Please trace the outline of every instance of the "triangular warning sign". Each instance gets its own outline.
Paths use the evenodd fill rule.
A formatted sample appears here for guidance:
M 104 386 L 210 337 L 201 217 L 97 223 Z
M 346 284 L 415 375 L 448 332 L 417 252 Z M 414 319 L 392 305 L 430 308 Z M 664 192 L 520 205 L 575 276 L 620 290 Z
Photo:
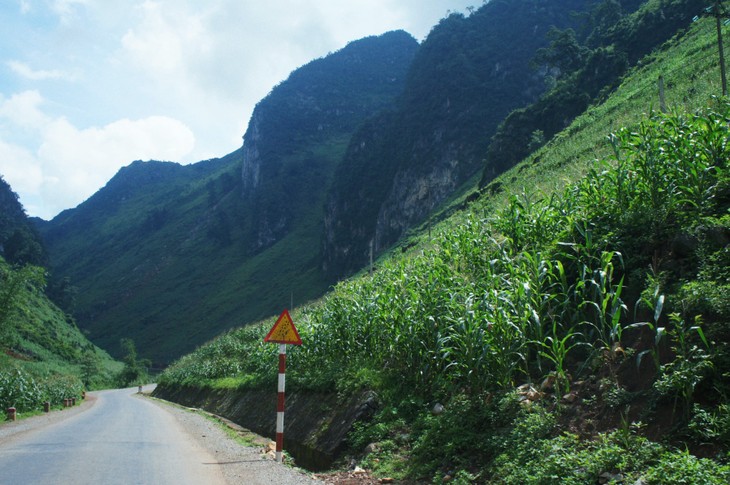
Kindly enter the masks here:
M 268 342 L 284 344 L 302 345 L 302 341 L 287 309 L 285 309 L 281 314 L 272 328 L 264 339 L 264 342 Z

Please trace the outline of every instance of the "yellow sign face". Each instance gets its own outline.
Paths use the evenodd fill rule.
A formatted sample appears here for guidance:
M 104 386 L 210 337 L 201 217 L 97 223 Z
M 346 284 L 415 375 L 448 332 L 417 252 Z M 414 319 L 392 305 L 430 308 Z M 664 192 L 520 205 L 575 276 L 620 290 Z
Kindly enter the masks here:
M 272 328 L 263 340 L 266 342 L 270 342 L 274 343 L 287 344 L 301 345 L 302 341 L 288 311 L 289 310 L 284 310 Z

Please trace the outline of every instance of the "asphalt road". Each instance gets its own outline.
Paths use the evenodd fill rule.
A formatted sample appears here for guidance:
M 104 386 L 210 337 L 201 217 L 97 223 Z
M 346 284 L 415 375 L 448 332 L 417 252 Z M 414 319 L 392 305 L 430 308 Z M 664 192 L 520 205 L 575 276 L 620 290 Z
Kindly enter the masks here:
M 106 484 L 196 484 L 217 485 L 226 483 L 216 461 L 179 423 L 172 414 L 150 400 L 136 396 L 136 388 L 93 393 L 96 401 L 85 410 L 60 421 L 4 437 L 0 443 L 0 485 Z

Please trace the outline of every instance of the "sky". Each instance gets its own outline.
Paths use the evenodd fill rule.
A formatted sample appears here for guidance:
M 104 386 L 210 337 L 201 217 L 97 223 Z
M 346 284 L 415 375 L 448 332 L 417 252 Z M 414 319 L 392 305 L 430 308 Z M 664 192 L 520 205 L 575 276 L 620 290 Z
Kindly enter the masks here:
M 402 28 L 421 42 L 439 21 L 453 11 L 468 14 L 469 7 L 482 5 L 480 0 L 0 0 L 0 174 L 17 193 L 28 214 L 49 220 L 63 210 L 77 206 L 106 184 L 120 168 L 136 160 L 164 160 L 186 164 L 223 156 L 239 148 L 254 106 L 296 68 L 344 47 L 349 41 Z

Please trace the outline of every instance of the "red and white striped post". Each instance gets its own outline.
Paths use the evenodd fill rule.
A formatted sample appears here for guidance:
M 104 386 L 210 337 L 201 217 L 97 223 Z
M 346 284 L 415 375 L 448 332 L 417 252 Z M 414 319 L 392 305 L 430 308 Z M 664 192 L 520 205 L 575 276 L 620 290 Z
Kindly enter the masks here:
M 286 344 L 279 344 L 279 362 L 278 385 L 277 415 L 276 426 L 276 461 L 280 463 L 282 462 L 282 458 L 284 431 L 285 396 L 285 379 L 286 357 Z
M 277 402 L 276 439 L 276 461 L 280 463 L 283 461 L 282 452 L 283 452 L 284 430 L 285 392 L 286 344 L 302 345 L 302 341 L 288 311 L 284 310 L 272 328 L 263 340 L 266 342 L 279 343 L 278 397 Z

